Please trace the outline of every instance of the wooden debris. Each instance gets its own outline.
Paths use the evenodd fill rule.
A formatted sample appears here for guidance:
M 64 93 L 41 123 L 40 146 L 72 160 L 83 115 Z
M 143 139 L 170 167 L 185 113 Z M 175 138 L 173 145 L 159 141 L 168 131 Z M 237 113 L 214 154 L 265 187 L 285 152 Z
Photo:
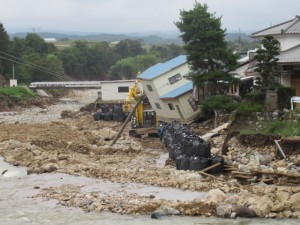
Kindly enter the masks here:
M 221 165 L 221 163 L 217 163 L 213 165 L 206 168 L 200 171 L 202 172 L 206 172 L 212 169 Z
M 253 169 L 253 170 L 250 171 L 254 174 L 262 174 L 273 175 L 282 176 L 294 178 L 300 178 L 300 173 L 285 173 L 277 171 L 266 171 Z
M 202 175 L 207 176 L 214 179 L 221 181 L 220 179 L 210 174 L 206 173 L 208 171 L 216 167 L 221 165 L 221 163 L 217 163 L 200 171 L 197 171 Z
M 207 176 L 211 178 L 219 180 L 218 178 L 210 174 L 200 171 L 197 171 L 202 175 Z

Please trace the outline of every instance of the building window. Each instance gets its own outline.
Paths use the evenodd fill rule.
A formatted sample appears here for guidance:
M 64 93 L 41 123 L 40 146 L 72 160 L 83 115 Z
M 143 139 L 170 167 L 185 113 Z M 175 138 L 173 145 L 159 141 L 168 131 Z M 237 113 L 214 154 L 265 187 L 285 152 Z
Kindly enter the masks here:
M 149 91 L 153 91 L 152 86 L 151 85 L 147 85 L 147 87 Z
M 283 65 L 282 69 L 283 67 L 283 71 L 290 71 L 294 70 L 294 66 L 292 65 Z
M 129 87 L 127 86 L 122 86 L 124 87 L 120 86 L 118 88 L 118 93 L 128 93 L 129 91 Z
M 194 98 L 192 97 L 193 96 L 189 97 L 188 101 L 194 111 L 196 111 L 198 108 L 198 106 Z
M 171 110 L 175 110 L 174 105 L 172 103 L 168 103 L 169 109 Z
M 161 109 L 161 107 L 159 103 L 155 103 L 155 105 L 157 109 Z
M 177 73 L 177 74 L 169 78 L 168 79 L 170 84 L 173 84 L 182 79 L 181 75 L 179 74 L 181 73 Z

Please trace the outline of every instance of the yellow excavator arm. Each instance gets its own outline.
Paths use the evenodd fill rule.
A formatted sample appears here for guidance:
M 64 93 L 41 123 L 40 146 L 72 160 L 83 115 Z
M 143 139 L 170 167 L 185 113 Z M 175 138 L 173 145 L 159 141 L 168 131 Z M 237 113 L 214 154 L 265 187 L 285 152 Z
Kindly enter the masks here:
M 126 113 L 127 113 L 131 112 L 135 105 L 143 94 L 140 88 L 139 87 L 139 80 L 137 79 L 133 87 L 130 88 L 128 95 L 124 103 L 123 107 L 123 111 Z M 137 125 L 141 127 L 143 126 L 143 104 L 141 103 L 137 106 L 135 114 Z

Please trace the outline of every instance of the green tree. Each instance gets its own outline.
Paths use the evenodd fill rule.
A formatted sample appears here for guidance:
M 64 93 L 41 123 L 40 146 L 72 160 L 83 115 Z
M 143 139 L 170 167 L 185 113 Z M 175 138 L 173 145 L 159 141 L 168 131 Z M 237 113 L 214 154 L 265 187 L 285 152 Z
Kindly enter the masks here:
M 126 40 L 122 40 L 116 44 L 115 49 L 116 49 L 116 53 L 120 56 L 120 58 L 134 57 L 138 55 L 146 53 L 145 52 L 145 51 L 142 47 L 141 42 L 137 40 L 133 40 L 127 39 Z
M 256 87 L 261 93 L 265 93 L 266 90 L 273 90 L 277 87 L 279 86 L 278 82 L 276 81 L 275 76 L 278 71 L 278 61 L 279 59 L 275 56 L 279 55 L 280 49 L 280 44 L 278 40 L 274 39 L 274 37 L 270 35 L 266 35 L 262 40 L 262 44 L 263 48 L 257 50 L 256 54 L 253 59 L 257 61 L 257 68 L 254 70 L 259 73 L 260 76 L 257 77 L 256 86 Z
M 65 76 L 64 71 L 61 60 L 55 55 L 54 54 L 42 55 L 38 53 L 29 53 L 22 56 L 23 63 L 17 68 L 17 77 L 20 83 L 29 83 L 33 81 L 55 81 L 66 80 Z M 26 62 L 30 62 L 30 64 L 28 63 L 24 63 Z
M 89 50 L 88 60 L 89 76 L 88 74 L 89 79 L 96 80 L 102 80 L 106 79 L 106 78 L 108 71 L 112 65 L 116 62 L 118 57 L 117 57 L 116 53 L 112 50 L 107 42 L 96 42 L 91 46 Z
M 55 52 L 56 50 L 55 46 L 54 45 L 50 43 L 46 43 L 38 34 L 34 33 L 28 33 L 25 38 L 25 44 L 28 52 L 34 52 L 42 54 L 42 55 Z
M 9 71 L 10 71 L 9 66 L 12 63 L 1 57 L 5 57 L 2 52 L 7 53 L 9 48 L 9 37 L 2 23 L 0 22 L 0 57 L 0 76 L 1 74 L 6 76 Z
M 110 67 L 116 62 L 118 57 L 116 53 L 112 49 L 107 42 L 99 42 L 91 44 L 91 45 L 84 41 L 77 41 L 69 48 L 63 49 L 59 54 L 60 59 L 63 61 L 63 65 L 65 72 L 76 79 L 81 80 L 102 80 L 106 79 L 106 76 Z
M 178 55 L 185 54 L 185 53 L 182 47 L 174 44 L 167 44 L 165 45 L 155 45 L 151 46 L 150 51 L 149 49 L 150 54 L 153 54 L 157 56 L 161 61 L 165 61 L 169 60 L 178 56 Z
M 113 80 L 126 79 L 135 79 L 138 73 L 153 65 L 158 61 L 156 57 L 153 55 L 139 55 L 135 57 L 131 57 L 119 60 L 115 65 L 113 65 L 109 71 L 109 79 Z
M 196 86 L 201 87 L 206 84 L 210 87 L 211 91 L 224 94 L 229 84 L 235 80 L 233 76 L 229 72 L 236 68 L 237 62 L 237 56 L 228 48 L 228 44 L 225 40 L 225 31 L 221 27 L 221 18 L 214 17 L 216 16 L 208 12 L 208 8 L 206 4 L 201 5 L 200 3 L 196 2 L 193 9 L 188 11 L 184 10 L 180 11 L 180 21 L 175 23 L 181 32 L 181 36 L 184 43 L 184 48 L 187 53 L 187 58 L 192 71 L 190 74 L 193 81 Z
M 10 54 L 16 57 L 20 58 L 25 53 L 26 49 L 25 40 L 21 38 L 17 37 L 14 37 L 10 44 Z

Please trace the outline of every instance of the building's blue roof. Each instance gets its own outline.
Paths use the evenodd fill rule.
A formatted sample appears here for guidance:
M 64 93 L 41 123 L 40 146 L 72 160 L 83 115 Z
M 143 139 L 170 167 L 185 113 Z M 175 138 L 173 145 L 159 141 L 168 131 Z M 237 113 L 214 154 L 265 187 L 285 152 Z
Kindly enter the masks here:
M 176 67 L 187 62 L 187 58 L 186 55 L 181 55 L 168 61 L 164 63 L 159 63 L 149 68 L 139 75 L 138 74 L 137 78 L 144 79 L 152 79 L 162 74 L 167 72 Z
M 192 90 L 193 88 L 193 83 L 191 80 L 190 82 L 170 92 L 165 94 L 164 95 L 159 97 L 159 99 L 175 98 L 187 92 Z

